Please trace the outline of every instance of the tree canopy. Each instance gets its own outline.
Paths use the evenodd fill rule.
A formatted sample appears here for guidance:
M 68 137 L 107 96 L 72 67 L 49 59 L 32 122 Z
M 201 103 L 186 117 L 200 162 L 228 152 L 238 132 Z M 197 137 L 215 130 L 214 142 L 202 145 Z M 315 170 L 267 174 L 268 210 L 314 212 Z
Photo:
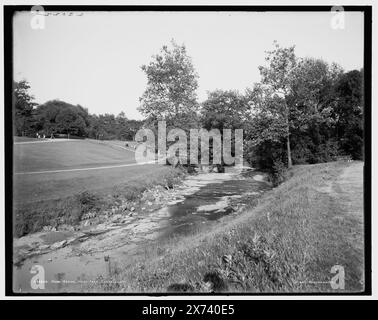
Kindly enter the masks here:
M 196 91 L 198 87 L 198 76 L 195 70 L 191 59 L 187 54 L 186 49 L 184 45 L 179 45 L 172 41 L 171 47 L 163 46 L 159 53 L 152 57 L 152 61 L 147 65 L 141 67 L 147 77 L 147 87 L 140 100 L 141 104 L 139 110 L 147 117 L 157 118 L 159 120 L 173 121 L 183 115 L 195 113 L 198 109 L 198 107 Z
M 153 56 L 149 63 L 140 67 L 147 77 L 147 86 L 140 100 L 139 110 L 145 117 L 144 121 L 131 120 L 122 112 L 117 115 L 109 114 L 91 115 L 85 107 L 56 100 L 37 105 L 29 92 L 30 84 L 25 80 L 13 83 L 13 94 L 14 126 L 16 135 L 35 135 L 38 131 L 47 134 L 66 134 L 99 139 L 111 139 L 132 140 L 139 128 L 147 127 L 157 131 L 157 121 L 164 120 L 167 124 L 167 131 L 172 128 L 182 129 L 185 133 L 190 129 L 229 129 L 244 129 L 244 156 L 253 166 L 272 170 L 293 164 L 314 163 L 335 160 L 339 156 L 348 156 L 354 159 L 363 159 L 363 127 L 364 95 L 363 70 L 353 70 L 346 72 L 336 63 L 329 63 L 321 59 L 309 57 L 303 58 L 296 56 L 294 46 L 284 48 L 274 41 L 272 51 L 266 51 L 266 63 L 259 67 L 261 78 L 260 82 L 254 84 L 243 93 L 231 89 L 210 91 L 202 103 L 197 102 L 198 75 L 184 45 L 178 45 L 173 40 L 169 46 L 163 46 L 159 53 Z M 171 136 L 167 149 L 174 142 Z
M 31 133 L 31 128 L 33 124 L 33 119 L 32 115 L 33 109 L 37 104 L 33 102 L 34 98 L 29 92 L 30 84 L 26 80 L 22 80 L 18 82 L 13 81 L 13 99 L 14 121 L 14 134 L 19 135 L 27 135 Z
M 63 134 L 65 135 L 98 139 L 108 139 L 133 140 L 136 132 L 143 125 L 143 121 L 133 120 L 128 120 L 123 111 L 119 115 L 107 114 L 99 115 L 89 114 L 88 110 L 80 105 L 74 105 L 58 100 L 52 100 L 40 105 L 32 102 L 32 97 L 27 93 L 30 86 L 25 80 L 20 83 L 15 82 L 14 90 L 15 112 L 15 135 L 35 136 L 37 132 L 48 137 L 52 135 Z

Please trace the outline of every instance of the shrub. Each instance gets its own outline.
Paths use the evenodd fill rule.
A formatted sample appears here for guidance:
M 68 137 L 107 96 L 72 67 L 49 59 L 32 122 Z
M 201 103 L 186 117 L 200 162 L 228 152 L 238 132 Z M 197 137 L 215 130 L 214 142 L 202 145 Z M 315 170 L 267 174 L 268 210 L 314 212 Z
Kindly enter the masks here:
M 14 231 L 14 237 L 21 237 L 29 233 L 39 231 L 45 225 L 49 223 L 51 218 L 48 214 L 44 214 L 39 212 L 27 210 L 27 208 L 18 211 L 15 216 Z
M 141 185 L 129 186 L 124 192 L 124 197 L 129 201 L 133 201 L 139 198 L 142 193 L 147 189 L 148 185 L 149 184 L 145 183 Z
M 175 185 L 179 183 L 181 179 L 181 174 L 177 174 L 177 172 L 171 171 L 165 176 L 163 186 L 167 188 L 168 189 L 172 189 L 174 186 Z
M 245 160 L 253 167 L 258 168 L 264 170 L 264 169 L 271 170 L 274 164 L 274 159 L 283 159 L 286 155 L 285 147 L 282 143 L 264 142 L 257 146 L 252 145 L 251 142 L 247 142 L 244 154 Z
M 296 137 L 293 142 L 292 149 L 292 158 L 293 164 L 305 164 L 309 163 L 309 160 L 312 156 L 312 150 L 316 147 L 313 143 L 310 138 L 305 137 L 301 138 Z
M 77 195 L 77 199 L 82 206 L 87 208 L 90 209 L 91 209 L 96 206 L 97 202 L 99 199 L 99 197 L 87 191 L 85 191 Z
M 337 159 L 340 154 L 339 145 L 337 141 L 333 140 L 329 140 L 319 145 L 316 152 L 315 153 L 311 155 L 309 162 L 312 163 L 320 163 L 332 161 L 338 160 Z
M 70 213 L 67 220 L 68 223 L 76 223 L 80 220 L 82 215 L 91 210 L 96 210 L 100 209 L 100 203 L 101 205 L 100 197 L 94 194 L 87 191 L 84 191 L 76 196 L 76 201 L 78 202 L 79 206 L 74 206 L 70 211 Z
M 271 170 L 270 177 L 273 184 L 275 186 L 279 185 L 287 179 L 287 168 L 285 164 L 279 159 L 278 159 L 274 161 L 273 166 Z

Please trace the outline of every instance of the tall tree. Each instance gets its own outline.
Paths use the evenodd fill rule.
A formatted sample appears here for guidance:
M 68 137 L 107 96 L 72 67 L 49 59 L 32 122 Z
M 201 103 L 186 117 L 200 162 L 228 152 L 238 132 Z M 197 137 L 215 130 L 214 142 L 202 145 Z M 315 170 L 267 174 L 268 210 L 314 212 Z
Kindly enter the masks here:
M 73 134 L 80 136 L 86 136 L 89 123 L 89 115 L 87 110 L 79 105 L 75 106 L 59 100 L 54 100 L 46 102 L 46 103 L 37 107 L 35 114 L 41 129 L 48 135 L 56 133 Z
M 247 104 L 244 96 L 235 90 L 218 90 L 208 92 L 208 97 L 202 104 L 200 119 L 201 123 L 201 126 L 209 131 L 214 130 L 219 130 L 221 146 L 216 147 L 213 143 L 217 142 L 212 138 L 208 141 L 212 142 L 209 146 L 209 159 L 211 160 L 218 156 L 221 161 L 221 165 L 218 165 L 218 170 L 223 170 L 222 167 L 227 162 L 227 158 L 225 161 L 225 154 L 233 156 L 237 153 L 235 149 L 235 134 L 231 134 L 230 136 L 224 136 L 224 129 L 229 129 L 233 130 L 240 129 L 244 129 L 246 121 L 246 114 L 248 110 L 248 104 Z M 227 147 L 228 143 L 224 144 L 226 141 L 230 141 L 230 149 Z M 218 154 L 215 153 L 215 149 L 222 153 Z
M 250 108 L 248 116 L 249 120 L 246 127 L 246 155 L 249 162 L 255 166 L 271 169 L 275 161 L 282 161 L 284 153 L 283 142 L 287 134 L 287 126 L 285 109 L 281 107 L 283 103 L 281 97 L 273 93 L 270 87 L 265 86 L 260 83 L 256 83 L 252 89 L 247 89 L 246 94 L 246 100 Z
M 297 60 L 294 51 L 294 46 L 286 48 L 281 48 L 275 40 L 274 45 L 274 49 L 271 51 L 267 51 L 266 62 L 267 60 L 267 66 L 260 66 L 259 68 L 262 78 L 261 83 L 267 87 L 267 92 L 271 94 L 274 101 L 281 100 L 277 108 L 275 108 L 278 119 L 282 121 L 286 129 L 285 135 L 286 141 L 288 167 L 292 167 L 292 162 L 290 140 L 290 119 L 291 107 L 289 102 L 289 98 L 292 93 L 292 81 L 294 76 L 294 72 L 297 65 Z
M 70 134 L 81 136 L 83 136 L 85 132 L 85 122 L 83 118 L 74 110 L 70 108 L 65 108 L 60 111 L 56 118 L 57 127 L 60 132 L 63 132 L 67 134 L 67 135 L 69 139 Z
M 242 129 L 244 125 L 248 108 L 244 97 L 239 92 L 232 90 L 216 90 L 208 93 L 208 98 L 202 103 L 201 114 L 201 122 L 204 128 L 209 130 L 215 128 L 221 130 L 224 128 L 231 129 Z
M 30 84 L 26 80 L 22 80 L 18 82 L 13 82 L 13 103 L 15 130 L 15 134 L 24 136 L 30 131 L 33 124 L 33 120 L 32 113 L 33 109 L 37 104 L 33 102 L 34 98 L 29 92 Z
M 184 45 L 179 45 L 172 41 L 171 48 L 164 45 L 159 54 L 155 55 L 150 63 L 141 67 L 147 76 L 147 87 L 140 100 L 141 104 L 139 109 L 145 117 L 155 118 L 159 120 L 166 120 L 168 124 L 173 124 L 177 126 L 177 121 L 184 116 L 196 112 L 198 107 L 196 92 L 198 85 L 198 76 L 195 70 L 190 57 L 188 56 Z
M 293 128 L 292 137 L 295 142 L 295 137 L 306 136 L 306 141 L 312 141 L 312 152 L 319 153 L 324 146 L 323 144 L 331 137 L 335 122 L 332 116 L 333 109 L 335 102 L 335 84 L 341 76 L 343 72 L 342 68 L 334 63 L 330 65 L 323 60 L 311 58 L 299 59 L 295 72 L 292 86 L 293 92 L 289 99 L 292 106 L 292 116 Z
M 363 155 L 363 111 L 364 107 L 363 86 L 363 71 L 354 70 L 344 74 L 340 79 L 336 85 L 337 102 L 335 108 L 335 112 L 337 120 L 337 135 L 341 145 L 341 147 L 345 153 L 351 155 L 353 159 L 362 159 Z

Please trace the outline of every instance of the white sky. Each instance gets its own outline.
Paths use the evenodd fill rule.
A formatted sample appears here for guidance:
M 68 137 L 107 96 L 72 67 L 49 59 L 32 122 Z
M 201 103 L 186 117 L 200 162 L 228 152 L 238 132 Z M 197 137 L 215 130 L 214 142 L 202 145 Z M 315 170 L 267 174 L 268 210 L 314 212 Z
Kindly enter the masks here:
M 163 13 L 155 12 L 101 12 L 96 13 L 84 12 L 84 16 L 46 16 L 45 29 L 41 30 L 32 29 L 30 23 L 32 15 L 25 12 L 16 15 L 14 21 L 14 76 L 17 81 L 24 78 L 32 85 L 31 92 L 39 104 L 56 98 L 73 104 L 79 104 L 89 109 L 91 113 L 117 113 L 124 111 L 128 118 L 143 119 L 138 111 L 139 99 L 146 86 L 146 77 L 140 66 L 151 62 L 151 56 L 157 53 L 164 44 L 168 44 L 172 38 L 179 44 L 184 43 L 199 75 L 199 87 L 198 92 L 199 102 L 206 99 L 206 91 L 217 89 L 236 89 L 242 91 L 260 80 L 258 66 L 264 64 L 265 50 L 270 50 L 274 39 L 284 46 L 296 45 L 297 56 L 310 56 L 339 63 L 346 71 L 363 67 L 363 13 L 345 13 L 345 29 L 331 29 L 330 21 L 333 15 L 329 12 L 309 13 L 304 12 L 290 13 L 214 12 L 182 12 Z

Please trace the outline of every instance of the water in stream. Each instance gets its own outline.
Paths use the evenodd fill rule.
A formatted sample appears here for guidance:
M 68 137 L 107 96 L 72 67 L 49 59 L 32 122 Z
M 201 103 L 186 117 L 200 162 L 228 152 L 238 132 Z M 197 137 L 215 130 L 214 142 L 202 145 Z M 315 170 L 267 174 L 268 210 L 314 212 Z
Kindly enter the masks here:
M 118 266 L 126 266 L 132 264 L 133 259 L 143 247 L 170 237 L 179 237 L 191 232 L 199 226 L 206 228 L 206 224 L 215 223 L 219 219 L 234 212 L 236 207 L 242 203 L 243 195 L 256 197 L 269 188 L 268 184 L 262 180 L 260 175 L 252 170 L 245 169 L 241 171 L 232 170 L 227 173 L 211 173 L 188 177 L 178 189 L 176 199 L 161 209 L 153 212 L 148 212 L 139 215 L 129 222 L 109 229 L 104 232 L 77 240 L 62 248 L 44 254 L 32 256 L 13 268 L 14 292 L 36 292 L 41 289 L 35 290 L 31 288 L 31 278 L 37 274 L 31 272 L 34 265 L 43 266 L 45 282 L 44 292 L 67 291 L 71 292 L 80 291 L 81 286 L 96 279 L 100 275 L 107 276 Z

